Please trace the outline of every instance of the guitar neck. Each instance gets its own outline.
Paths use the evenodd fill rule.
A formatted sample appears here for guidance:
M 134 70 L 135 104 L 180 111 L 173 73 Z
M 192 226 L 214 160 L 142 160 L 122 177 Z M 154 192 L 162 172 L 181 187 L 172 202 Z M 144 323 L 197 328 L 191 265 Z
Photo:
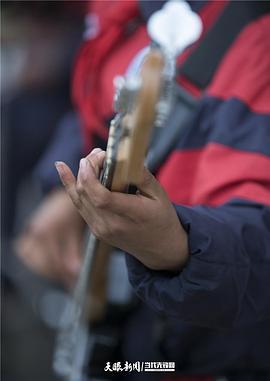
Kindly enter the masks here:
M 125 98 L 122 103 L 127 106 L 117 114 L 115 119 L 111 123 L 104 167 L 101 177 L 102 184 L 110 190 L 118 192 L 127 192 L 129 185 L 134 185 L 139 187 L 142 180 L 144 163 L 151 133 L 155 120 L 163 82 L 164 67 L 166 62 L 163 53 L 158 49 L 151 49 L 145 58 L 141 70 L 138 91 L 134 92 L 134 80 L 132 84 L 131 106 L 125 97 L 130 89 L 127 83 L 122 92 Z M 107 275 L 109 259 L 112 247 L 90 235 L 77 285 L 74 294 L 74 304 L 72 312 L 72 324 L 63 334 L 66 347 L 64 358 L 60 356 L 60 363 L 64 361 L 67 370 L 76 367 L 74 360 L 75 343 L 79 330 L 80 323 L 84 317 L 91 323 L 101 320 L 105 316 L 107 300 Z

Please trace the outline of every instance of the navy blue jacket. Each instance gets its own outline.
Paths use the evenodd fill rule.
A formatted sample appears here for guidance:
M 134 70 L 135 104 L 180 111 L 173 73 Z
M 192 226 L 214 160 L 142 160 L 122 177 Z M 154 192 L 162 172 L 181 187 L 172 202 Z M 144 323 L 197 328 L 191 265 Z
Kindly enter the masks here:
M 158 178 L 174 203 L 179 219 L 188 233 L 190 258 L 183 270 L 178 274 L 151 271 L 134 259 L 128 258 L 130 280 L 139 296 L 158 311 L 196 325 L 212 327 L 230 327 L 270 318 L 270 283 L 268 279 L 270 259 L 270 74 L 269 66 L 270 54 L 268 43 L 270 32 L 270 13 L 247 25 L 240 33 L 219 65 L 211 83 L 201 98 L 200 105 L 191 121 L 189 130 L 170 155 L 158 173 Z
M 201 93 L 184 78 L 180 78 L 180 84 L 200 97 L 199 105 L 182 140 L 176 143 L 176 147 L 157 174 L 158 178 L 174 204 L 178 217 L 188 234 L 189 260 L 180 273 L 150 270 L 131 256 L 126 255 L 130 281 L 137 295 L 162 316 L 166 318 L 166 326 L 162 346 L 164 355 L 171 361 L 176 361 L 177 368 L 183 372 L 199 374 L 227 374 L 231 371 L 252 369 L 270 371 L 270 276 L 270 96 L 270 51 L 268 45 L 270 30 L 270 15 L 268 14 L 252 22 L 241 31 L 220 63 L 212 80 L 205 92 Z M 202 16 L 207 25 L 207 8 L 222 6 L 219 2 L 202 7 Z M 268 373 L 262 377 L 270 377 Z

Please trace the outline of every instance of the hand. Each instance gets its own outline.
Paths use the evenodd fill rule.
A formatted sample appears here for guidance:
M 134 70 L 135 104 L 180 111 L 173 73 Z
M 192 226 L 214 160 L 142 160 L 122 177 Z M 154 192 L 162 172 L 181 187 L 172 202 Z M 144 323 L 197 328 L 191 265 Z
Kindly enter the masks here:
M 16 243 L 16 252 L 26 265 L 36 272 L 42 275 L 59 281 L 63 283 L 68 287 L 72 287 L 79 271 L 84 229 L 84 225 L 83 221 L 73 205 L 65 191 L 61 189 L 54 192 L 47 197 L 28 222 L 23 232 Z
M 164 190 L 148 170 L 144 168 L 143 181 L 138 186 L 139 190 L 136 195 L 111 192 L 100 183 L 98 179 L 105 156 L 105 152 L 95 148 L 87 157 L 81 160 L 77 181 L 67 165 L 62 162 L 57 162 L 56 166 L 62 182 L 73 202 L 95 236 L 100 239 L 131 254 L 151 269 L 161 270 L 180 270 L 186 261 L 188 256 L 187 234 L 180 223 L 175 211 Z

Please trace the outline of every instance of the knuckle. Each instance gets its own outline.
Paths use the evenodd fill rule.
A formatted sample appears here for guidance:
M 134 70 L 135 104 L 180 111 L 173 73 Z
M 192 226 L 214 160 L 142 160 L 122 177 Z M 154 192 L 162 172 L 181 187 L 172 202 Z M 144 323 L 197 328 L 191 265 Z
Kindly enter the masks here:
M 115 221 L 110 225 L 109 233 L 110 237 L 116 238 L 119 237 L 123 236 L 125 231 L 121 225 L 121 224 Z
M 93 198 L 93 202 L 94 206 L 98 209 L 106 209 L 109 205 L 109 197 L 104 193 L 100 193 Z
M 77 183 L 76 186 L 76 191 L 78 195 L 82 195 L 85 194 L 86 190 L 85 192 L 85 187 L 83 183 L 81 181 Z
M 102 224 L 95 223 L 91 228 L 92 233 L 97 237 L 95 238 L 101 239 L 99 240 L 104 239 L 104 232 L 106 236 L 106 234 L 104 226 L 102 226 Z
M 110 240 L 112 235 L 111 236 L 111 231 L 108 224 L 102 223 L 98 223 L 100 224 L 96 224 L 92 227 L 92 231 L 93 233 L 98 239 L 106 241 Z
M 79 210 L 82 208 L 82 203 L 80 198 L 79 195 L 74 196 L 72 197 L 72 201 L 76 208 Z
M 102 235 L 102 238 L 103 240 L 108 242 L 111 241 L 112 237 L 113 237 L 113 233 L 109 226 L 110 225 L 104 225 L 101 231 Z

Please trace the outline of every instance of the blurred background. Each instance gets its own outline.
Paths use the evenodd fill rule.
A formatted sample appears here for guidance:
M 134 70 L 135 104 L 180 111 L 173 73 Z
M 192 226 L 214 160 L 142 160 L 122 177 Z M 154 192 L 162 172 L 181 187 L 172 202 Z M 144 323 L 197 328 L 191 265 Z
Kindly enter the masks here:
M 81 41 L 84 11 L 84 2 L 72 1 L 1 1 L 1 150 L 2 154 L 1 167 L 2 178 L 1 185 L 1 237 L 2 267 L 1 271 L 2 293 L 2 381 L 57 380 L 52 370 L 52 358 L 55 336 L 55 329 L 66 293 L 61 286 L 31 272 L 14 254 L 14 240 L 25 227 L 28 217 L 45 196 L 48 191 L 39 174 L 47 175 L 46 171 L 55 171 L 53 164 L 54 159 L 53 148 L 55 138 L 68 123 L 75 118 L 71 105 L 70 92 L 70 74 L 76 52 Z M 45 172 L 41 170 L 46 161 Z
M 108 125 L 112 116 L 113 76 L 124 73 L 133 57 L 150 42 L 144 26 L 149 16 L 163 5 L 165 1 L 140 1 L 140 15 L 130 19 L 133 14 L 128 8 L 132 2 L 94 1 L 1 1 L 1 249 L 1 305 L 2 309 L 1 328 L 2 349 L 1 354 L 1 376 L 3 381 L 61 381 L 52 369 L 56 337 L 62 315 L 78 273 L 85 232 L 85 226 L 60 184 L 54 165 L 57 160 L 64 160 L 76 174 L 79 159 L 85 154 L 87 133 L 91 138 L 87 147 L 104 147 Z M 104 381 L 104 367 L 107 361 L 174 361 L 184 376 L 178 380 L 214 381 L 208 375 L 209 369 L 218 376 L 214 380 L 267 381 L 268 368 L 263 372 L 269 356 L 269 322 L 265 321 L 251 329 L 226 333 L 190 325 L 174 319 L 162 319 L 135 297 L 128 283 L 123 253 L 113 252 L 108 273 L 108 310 L 104 320 L 92 330 L 92 337 L 103 339 L 96 342 L 89 359 L 88 369 Z M 74 80 L 80 111 L 86 121 L 86 133 L 82 137 L 79 118 L 72 106 L 71 93 L 71 79 L 75 61 L 76 65 Z M 134 373 L 122 374 L 130 381 L 158 381 L 157 374 Z M 100 15 L 108 8 L 112 23 L 111 29 L 90 14 L 85 18 L 91 7 Z M 184 378 L 192 369 L 203 374 L 195 378 Z M 191 1 L 193 8 L 197 10 L 204 6 L 205 1 Z M 222 377 L 227 365 L 235 372 L 228 378 Z M 81 49 L 81 62 L 75 58 L 84 37 L 86 42 Z M 258 367 L 262 374 L 257 378 L 255 359 L 261 356 Z M 170 381 L 175 379 L 161 376 L 160 381 Z M 127 5 L 126 12 L 119 12 L 123 5 Z M 261 344 L 259 352 L 255 343 Z M 121 380 L 117 372 L 115 379 Z

